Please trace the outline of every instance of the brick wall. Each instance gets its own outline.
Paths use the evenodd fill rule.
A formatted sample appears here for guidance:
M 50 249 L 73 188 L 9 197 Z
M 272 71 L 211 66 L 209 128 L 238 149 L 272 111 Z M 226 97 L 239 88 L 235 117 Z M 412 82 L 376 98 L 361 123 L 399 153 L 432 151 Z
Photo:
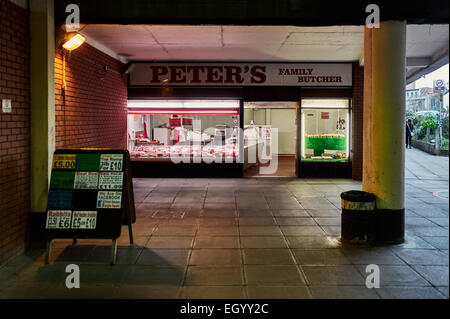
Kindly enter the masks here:
M 28 15 L 26 10 L 6 0 L 0 0 L 0 99 L 10 99 L 12 104 L 12 113 L 3 113 L 0 109 L 0 264 L 24 251 L 27 240 L 27 229 L 30 200 L 30 116 L 29 61 L 30 54 L 29 23 Z
M 353 103 L 352 108 L 352 146 L 353 150 L 352 171 L 352 178 L 356 180 L 362 180 L 362 168 L 363 146 L 363 98 L 364 76 L 364 68 L 358 65 L 360 63 L 353 63 Z
M 64 95 L 62 90 L 63 80 L 63 50 L 56 50 L 55 57 L 55 95 L 56 123 L 56 148 L 94 148 L 98 147 L 105 148 L 126 148 L 127 110 L 126 111 L 127 92 L 126 77 L 119 74 L 122 64 L 118 61 L 89 45 L 85 43 L 80 47 L 69 53 L 65 50 L 65 71 L 66 87 Z

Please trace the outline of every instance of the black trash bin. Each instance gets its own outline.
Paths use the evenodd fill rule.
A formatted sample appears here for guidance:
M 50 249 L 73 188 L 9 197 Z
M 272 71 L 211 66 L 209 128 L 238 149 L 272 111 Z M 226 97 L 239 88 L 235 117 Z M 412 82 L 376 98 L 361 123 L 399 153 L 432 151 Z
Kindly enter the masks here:
M 342 210 L 341 221 L 341 238 L 343 242 L 358 243 L 366 243 L 374 240 L 375 234 L 375 220 L 376 196 L 370 193 L 362 191 L 351 190 L 346 192 L 341 193 L 341 206 Z

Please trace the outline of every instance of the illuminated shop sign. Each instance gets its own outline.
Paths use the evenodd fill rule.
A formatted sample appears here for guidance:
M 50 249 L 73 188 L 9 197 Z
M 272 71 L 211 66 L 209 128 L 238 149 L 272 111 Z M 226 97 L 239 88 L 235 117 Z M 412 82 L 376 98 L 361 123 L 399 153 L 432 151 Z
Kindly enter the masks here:
M 339 87 L 352 85 L 352 65 L 345 63 L 317 63 L 313 64 L 303 63 L 299 64 L 295 63 L 280 64 L 276 63 L 196 63 L 185 64 L 171 63 L 164 64 L 154 63 L 136 63 L 136 68 L 130 75 L 130 86 L 137 86 L 250 86 L 314 86 Z

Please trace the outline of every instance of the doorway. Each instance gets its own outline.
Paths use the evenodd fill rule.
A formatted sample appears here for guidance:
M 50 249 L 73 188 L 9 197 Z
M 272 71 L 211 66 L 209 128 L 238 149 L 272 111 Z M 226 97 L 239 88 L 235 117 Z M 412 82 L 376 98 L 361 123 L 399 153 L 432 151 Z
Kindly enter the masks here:
M 298 102 L 271 102 L 244 102 L 244 177 L 251 177 L 257 176 L 262 177 L 266 176 L 291 177 L 297 176 L 297 111 Z M 258 154 L 256 161 L 252 161 L 251 152 L 256 147 Z

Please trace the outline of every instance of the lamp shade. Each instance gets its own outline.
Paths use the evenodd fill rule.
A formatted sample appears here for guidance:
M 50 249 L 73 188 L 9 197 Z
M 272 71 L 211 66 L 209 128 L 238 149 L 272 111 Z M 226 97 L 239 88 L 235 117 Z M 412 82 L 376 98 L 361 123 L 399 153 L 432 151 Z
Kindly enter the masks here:
M 63 47 L 64 48 L 70 51 L 71 51 L 77 48 L 83 44 L 85 40 L 85 39 L 81 34 L 74 32 L 72 33 L 68 33 L 65 38 L 64 40 Z

